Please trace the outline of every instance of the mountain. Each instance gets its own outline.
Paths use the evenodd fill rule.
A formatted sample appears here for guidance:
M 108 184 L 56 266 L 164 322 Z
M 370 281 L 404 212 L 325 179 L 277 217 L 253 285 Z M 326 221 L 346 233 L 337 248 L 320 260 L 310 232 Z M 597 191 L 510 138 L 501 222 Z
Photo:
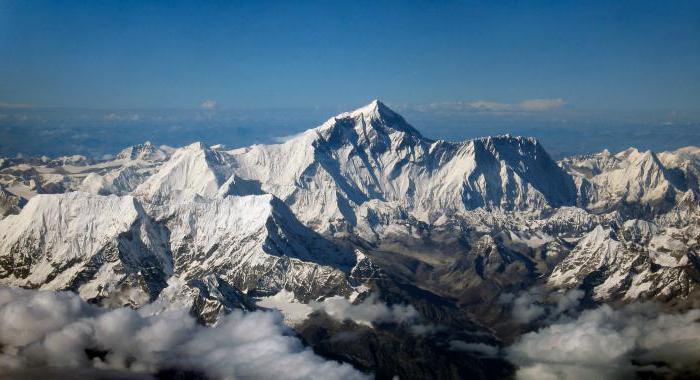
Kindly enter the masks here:
M 575 183 L 548 155 L 535 139 L 505 136 L 472 140 L 460 143 L 427 140 L 400 116 L 377 100 L 362 108 L 336 116 L 319 127 L 307 131 L 279 145 L 258 145 L 229 152 L 232 157 L 234 172 L 240 178 L 260 184 L 260 188 L 284 200 L 302 221 L 322 229 L 325 224 L 346 223 L 356 225 L 355 208 L 371 200 L 399 203 L 422 221 L 433 221 L 445 214 L 453 214 L 481 207 L 488 209 L 527 210 L 576 204 Z
M 120 195 L 128 194 L 149 177 L 169 158 L 172 149 L 164 146 L 157 148 L 148 142 L 127 148 L 118 154 L 116 158 L 95 162 L 89 160 L 82 156 L 62 157 L 53 160 L 47 157 L 22 159 L 1 159 L 0 170 L 0 186 L 14 197 L 28 199 L 37 194 L 50 194 L 80 191 L 103 195 L 115 194 Z
M 698 148 L 687 148 L 672 152 L 663 152 L 658 155 L 650 151 L 641 152 L 633 147 L 617 154 L 613 155 L 606 151 L 594 155 L 573 157 L 562 160 L 562 166 L 576 179 L 580 198 L 579 203 L 589 210 L 595 212 L 618 210 L 639 216 L 641 211 L 645 211 L 647 216 L 667 211 L 675 205 L 678 198 L 688 191 L 698 192 Z
M 584 237 L 559 265 L 555 267 L 548 279 L 548 284 L 557 287 L 580 287 L 590 292 L 593 298 L 600 301 L 650 299 L 661 301 L 679 300 L 688 297 L 700 289 L 700 274 L 698 270 L 698 247 L 697 237 L 700 233 L 697 223 L 681 229 L 672 227 L 662 228 L 651 222 L 640 220 L 627 220 L 620 227 L 606 228 L 598 226 Z
M 141 184 L 134 190 L 134 194 L 143 198 L 147 201 L 153 203 L 165 203 L 180 196 L 185 197 L 195 195 L 210 198 L 217 196 L 225 182 L 230 177 L 232 169 L 228 155 L 222 152 L 209 149 L 201 143 L 194 143 L 183 148 L 176 150 L 168 161 L 160 167 L 158 171 Z
M 337 295 L 349 295 L 353 290 L 348 277 L 358 260 L 353 250 L 338 246 L 301 224 L 283 203 L 271 195 L 232 196 L 213 200 L 196 197 L 190 201 L 166 206 L 153 212 L 170 233 L 170 242 L 176 275 L 185 280 L 192 280 L 211 275 L 215 275 L 244 292 L 261 296 L 272 295 L 284 290 L 293 292 L 297 299 L 307 302 L 322 296 Z
M 468 350 L 454 354 L 450 339 L 457 339 L 467 347 L 492 350 L 538 326 L 544 319 L 522 323 L 509 302 L 523 294 L 557 297 L 562 294 L 581 294 L 579 307 L 653 300 L 674 311 L 692 306 L 699 288 L 700 149 L 689 147 L 670 152 L 642 152 L 633 148 L 614 154 L 607 151 L 554 161 L 536 139 L 506 135 L 455 142 L 427 139 L 385 104 L 375 101 L 352 112 L 343 113 L 282 143 L 232 149 L 195 143 L 177 149 L 145 143 L 124 149 L 115 158 L 93 161 L 83 157 L 0 159 L 0 285 L 55 290 L 73 290 L 86 300 L 110 307 L 125 305 L 155 312 L 185 307 L 203 324 L 216 324 L 220 317 L 235 310 L 278 308 L 309 343 L 329 357 L 346 359 L 360 368 L 393 371 L 402 360 L 416 352 L 424 359 L 416 368 L 427 377 L 432 357 L 463 375 L 485 378 L 504 375 L 501 359 L 485 359 Z M 323 312 L 327 300 L 338 300 L 372 315 L 390 312 L 392 306 L 411 307 L 418 321 L 413 324 L 335 321 Z M 368 344 L 340 344 L 354 335 L 368 337 Z M 402 344 L 403 350 L 392 351 L 393 344 Z M 443 337 L 437 341 L 420 334 Z
M 4 188 L 0 186 L 0 219 L 1 219 L 10 214 L 17 214 L 21 209 L 26 202 L 26 200 L 21 197 L 16 195 L 9 192 Z
M 77 192 L 49 195 L 38 195 L 32 198 L 18 215 L 11 215 L 0 222 L 0 284 L 7 286 L 16 286 L 54 290 L 73 290 L 87 300 L 99 301 L 106 298 L 124 298 L 125 303 L 139 305 L 154 299 L 166 285 L 166 278 L 172 271 L 172 261 L 167 250 L 167 236 L 164 230 L 152 221 L 137 200 L 132 197 L 100 196 Z

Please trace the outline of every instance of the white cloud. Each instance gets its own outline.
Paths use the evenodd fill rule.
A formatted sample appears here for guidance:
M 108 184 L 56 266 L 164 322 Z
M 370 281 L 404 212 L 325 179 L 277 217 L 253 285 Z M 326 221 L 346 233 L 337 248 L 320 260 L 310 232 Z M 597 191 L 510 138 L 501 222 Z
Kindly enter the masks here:
M 253 378 L 320 379 L 330 378 L 349 379 L 363 379 L 368 377 L 348 365 L 323 359 L 304 346 L 283 324 L 279 312 L 235 312 L 225 317 L 213 329 L 199 325 L 184 310 L 168 311 L 155 315 L 124 308 L 113 310 L 101 309 L 86 303 L 73 293 L 0 288 L 0 371 L 8 376 L 31 373 L 36 376 L 62 372 L 67 379 L 72 375 L 86 376 L 91 373 L 96 377 L 115 371 L 137 375 L 151 374 L 160 369 L 184 369 L 200 371 L 215 379 Z M 96 350 L 105 353 L 102 357 L 88 358 L 85 350 Z
M 34 107 L 30 104 L 18 103 L 14 103 L 4 102 L 0 101 L 0 108 L 13 109 L 22 109 L 31 108 Z
M 490 111 L 502 111 L 511 110 L 512 106 L 508 104 L 490 101 L 477 100 L 477 101 L 468 103 L 468 106 L 472 108 L 477 110 Z
M 546 111 L 556 109 L 561 107 L 565 105 L 565 100 L 558 98 L 556 99 L 532 99 L 523 101 L 518 104 L 518 107 L 523 110 L 530 111 Z
M 449 342 L 449 349 L 453 351 L 460 351 L 471 352 L 493 357 L 497 356 L 499 353 L 499 347 L 486 344 L 482 343 L 471 343 L 459 340 L 453 340 Z
M 211 110 L 217 107 L 217 102 L 213 100 L 209 99 L 204 101 L 200 104 L 200 106 L 201 108 Z
M 113 112 L 104 116 L 104 120 L 111 121 L 120 121 L 118 122 L 127 121 L 131 121 L 133 122 L 138 121 L 141 119 L 140 115 L 136 113 L 120 114 L 118 114 Z
M 584 297 L 584 292 L 576 289 L 565 291 L 551 291 L 543 287 L 534 286 L 516 295 L 509 293 L 505 293 L 500 296 L 499 301 L 510 306 L 512 315 L 516 322 L 527 324 L 538 320 L 553 321 L 562 316 L 576 313 L 580 305 L 580 300 Z
M 357 323 L 371 327 L 375 323 L 398 323 L 411 322 L 415 320 L 419 317 L 418 313 L 412 305 L 393 305 L 389 306 L 379 301 L 376 295 L 372 294 L 359 304 L 353 304 L 345 298 L 340 296 L 336 296 L 325 299 L 323 302 L 315 302 L 310 305 L 316 310 L 322 310 L 331 317 L 339 321 L 351 320 Z
M 652 305 L 631 305 L 617 310 L 605 305 L 596 309 L 585 311 L 576 319 L 566 319 L 534 332 L 523 335 L 507 350 L 509 359 L 521 367 L 516 374 L 519 379 L 588 379 L 611 378 L 633 378 L 636 371 L 642 370 L 662 373 L 672 371 L 700 371 L 700 310 L 692 310 L 682 314 L 664 314 Z
M 516 104 L 505 103 L 487 100 L 479 100 L 468 102 L 441 102 L 419 105 L 414 107 L 416 111 L 423 112 L 431 112 L 441 114 L 470 113 L 500 115 L 507 115 L 537 113 L 554 110 L 560 108 L 566 104 L 564 100 L 558 98 L 556 99 L 530 99 L 522 101 Z

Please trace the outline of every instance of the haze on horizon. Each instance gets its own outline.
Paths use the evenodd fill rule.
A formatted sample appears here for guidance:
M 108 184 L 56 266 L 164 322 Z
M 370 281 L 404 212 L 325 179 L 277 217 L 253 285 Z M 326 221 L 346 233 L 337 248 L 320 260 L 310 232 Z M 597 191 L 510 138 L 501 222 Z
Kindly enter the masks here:
M 428 137 L 456 140 L 486 135 L 506 133 L 537 136 L 555 156 L 637 146 L 643 149 L 662 150 L 700 144 L 700 3 L 688 1 L 585 2 L 393 2 L 286 2 L 244 3 L 130 2 L 18 1 L 0 0 L 0 47 L 6 59 L 0 60 L 0 155 L 79 153 L 94 156 L 112 154 L 125 146 L 147 140 L 176 146 L 197 140 L 234 146 L 271 142 L 317 125 L 339 112 L 355 109 L 379 97 Z

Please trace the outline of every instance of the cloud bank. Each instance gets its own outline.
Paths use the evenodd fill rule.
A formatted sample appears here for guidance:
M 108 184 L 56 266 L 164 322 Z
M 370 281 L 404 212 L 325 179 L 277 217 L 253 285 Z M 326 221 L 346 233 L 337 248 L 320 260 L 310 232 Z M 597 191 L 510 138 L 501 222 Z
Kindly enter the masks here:
M 552 291 L 542 287 L 536 286 L 528 289 L 516 295 L 511 293 L 505 293 L 500 296 L 499 301 L 504 304 L 507 304 L 511 309 L 511 313 L 516 322 L 523 324 L 528 324 L 536 321 L 547 322 L 552 322 L 562 317 L 577 314 L 581 300 L 584 296 L 584 292 L 580 290 L 576 289 L 565 291 Z
M 267 312 L 233 313 L 225 317 L 213 329 L 198 325 L 185 311 L 169 311 L 153 315 L 126 308 L 111 310 L 103 309 L 87 304 L 73 293 L 0 288 L 0 373 L 10 377 L 56 376 L 90 378 L 109 378 L 116 373 L 120 377 L 147 378 L 161 370 L 192 370 L 215 379 L 277 378 L 296 379 L 364 379 L 368 377 L 349 365 L 323 359 L 304 346 L 283 324 L 280 313 Z
M 375 324 L 380 323 L 402 323 L 415 321 L 420 316 L 412 305 L 393 305 L 389 306 L 378 300 L 376 294 L 372 294 L 359 304 L 353 304 L 347 299 L 341 296 L 336 296 L 328 298 L 321 302 L 315 302 L 310 305 L 316 310 L 322 310 L 331 317 L 339 321 L 351 320 L 357 323 L 371 327 Z
M 217 102 L 213 100 L 209 99 L 202 102 L 200 105 L 201 108 L 210 110 L 216 108 L 217 104 Z
M 447 113 L 471 113 L 484 114 L 505 115 L 518 114 L 537 113 L 556 110 L 561 108 L 567 104 L 562 98 L 553 98 L 551 99 L 528 99 L 514 104 L 483 100 L 479 100 L 468 102 L 459 101 L 455 102 L 439 102 L 420 105 L 411 108 L 417 111 L 422 112 Z
M 559 108 L 565 105 L 564 99 L 558 98 L 556 99 L 532 99 L 523 101 L 518 104 L 518 107 L 523 110 L 532 111 L 545 111 Z
M 517 379 L 618 379 L 635 378 L 641 373 L 653 373 L 662 377 L 673 375 L 682 377 L 700 372 L 700 310 L 693 310 L 680 314 L 662 314 L 655 306 L 638 304 L 615 310 L 606 305 L 593 310 L 584 311 L 578 318 L 559 322 L 523 336 L 507 350 L 509 359 L 520 367 L 517 373 Z

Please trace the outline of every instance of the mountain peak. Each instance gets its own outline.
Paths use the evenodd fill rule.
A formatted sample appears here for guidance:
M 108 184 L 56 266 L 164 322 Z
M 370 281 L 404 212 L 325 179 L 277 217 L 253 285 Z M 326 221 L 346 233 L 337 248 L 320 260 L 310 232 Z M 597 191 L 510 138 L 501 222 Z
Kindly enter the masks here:
M 353 117 L 364 116 L 364 117 L 380 119 L 387 118 L 395 117 L 400 116 L 383 103 L 377 99 L 375 99 L 368 104 L 353 111 L 348 114 Z
M 340 124 L 347 125 L 352 125 L 356 128 L 369 128 L 381 130 L 385 133 L 390 133 L 395 131 L 399 131 L 411 135 L 422 137 L 419 131 L 405 121 L 403 117 L 378 100 L 376 99 L 368 104 L 353 111 L 342 113 L 328 120 L 321 128 L 323 129 Z M 348 120 L 352 124 L 345 124 Z
M 118 159 L 136 160 L 137 159 L 145 160 L 156 159 L 165 159 L 168 155 L 163 151 L 156 147 L 149 141 L 145 141 L 144 143 L 136 145 L 123 149 L 117 156 Z

